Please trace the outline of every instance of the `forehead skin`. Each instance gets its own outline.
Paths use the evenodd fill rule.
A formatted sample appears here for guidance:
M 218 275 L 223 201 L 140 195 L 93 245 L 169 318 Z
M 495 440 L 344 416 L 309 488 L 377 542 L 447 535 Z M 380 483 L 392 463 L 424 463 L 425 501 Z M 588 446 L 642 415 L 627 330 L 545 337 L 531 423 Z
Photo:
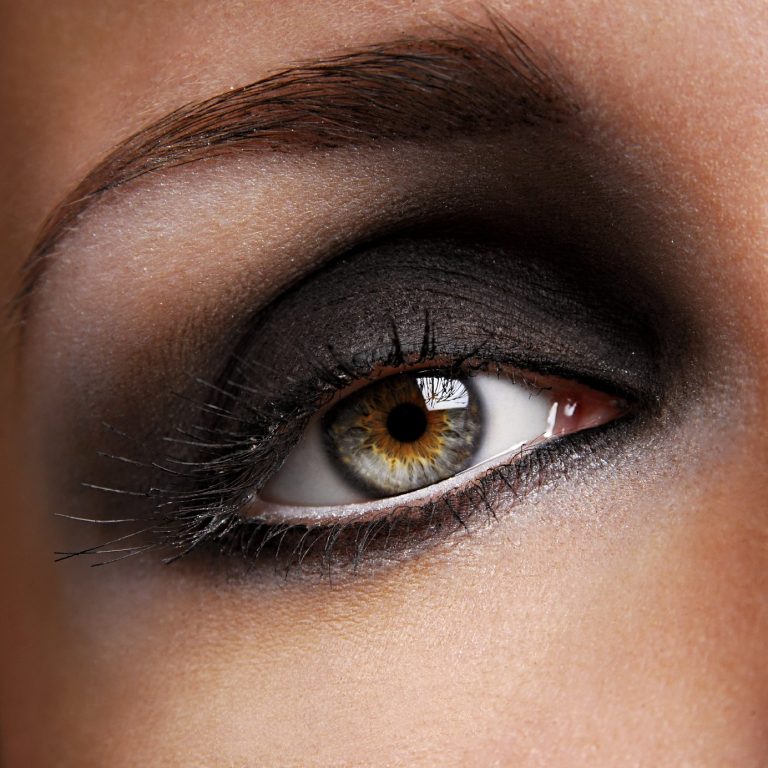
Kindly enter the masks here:
M 537 1 L 493 5 L 550 51 L 579 94 L 591 122 L 667 192 L 683 239 L 678 262 L 654 266 L 676 280 L 711 329 L 713 380 L 721 381 L 726 413 L 683 432 L 676 469 L 652 499 L 619 479 L 593 503 L 615 506 L 620 524 L 592 525 L 589 536 L 577 525 L 483 535 L 443 556 L 426 557 L 348 589 L 252 591 L 170 573 L 54 566 L 50 518 L 27 483 L 17 415 L 25 399 L 12 337 L 0 350 L 0 464 L 2 561 L 0 643 L 0 731 L 5 766 L 174 765 L 666 765 L 759 766 L 768 763 L 768 520 L 768 88 L 768 13 L 764 2 Z M 17 287 L 17 272 L 49 210 L 120 140 L 179 106 L 247 83 L 294 62 L 429 29 L 432 23 L 486 18 L 475 2 L 77 2 L 3 3 L 0 162 L 0 303 L 10 299 Z M 694 467 L 686 466 L 689 446 L 709 439 L 714 449 Z M 643 528 L 638 520 L 677 521 Z

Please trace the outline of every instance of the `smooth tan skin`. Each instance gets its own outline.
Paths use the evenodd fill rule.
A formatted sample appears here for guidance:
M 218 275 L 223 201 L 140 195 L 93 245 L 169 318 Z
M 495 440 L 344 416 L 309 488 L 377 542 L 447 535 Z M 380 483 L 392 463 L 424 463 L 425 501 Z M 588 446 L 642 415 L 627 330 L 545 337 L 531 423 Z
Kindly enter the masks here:
M 24 357 L 3 346 L 0 451 L 3 550 L 0 691 L 4 766 L 260 765 L 761 766 L 768 762 L 768 186 L 768 12 L 762 2 L 553 2 L 493 4 L 550 50 L 585 99 L 592 119 L 646 177 L 654 180 L 681 240 L 677 258 L 659 264 L 701 326 L 710 382 L 685 422 L 665 435 L 658 457 L 638 456 L 596 478 L 558 484 L 493 525 L 394 567 L 342 583 L 224 583 L 214 575 L 149 562 L 91 570 L 82 562 L 53 564 L 57 529 L 45 488 L 35 481 L 34 421 L 56 406 L 56 382 L 98 359 L 119 367 L 121 353 L 105 350 L 104 337 L 118 328 L 136 354 L 162 297 L 174 308 L 157 316 L 172 325 L 192 294 L 198 311 L 220 306 L 244 262 L 236 247 L 254 233 L 299 253 L 333 214 L 340 230 L 373 199 L 391 199 L 404 183 L 394 162 L 379 175 L 376 157 L 320 159 L 311 193 L 300 166 L 262 159 L 169 177 L 168 193 L 149 182 L 126 192 L 125 204 L 96 210 L 75 235 L 50 279 Z M 1 301 L 17 288 L 17 271 L 47 213 L 105 152 L 136 129 L 178 106 L 248 82 L 288 63 L 422 30 L 431 21 L 482 15 L 477 5 L 463 2 L 98 3 L 5 3 L 2 24 Z M 218 204 L 230 212 L 215 233 L 202 222 L 200 235 L 237 257 L 214 266 L 179 242 L 197 243 L 194 211 Z M 264 178 L 310 217 L 303 229 L 253 191 L 240 195 L 249 178 Z M 137 245 L 151 216 L 176 221 L 155 262 Z M 263 280 L 281 272 L 280 252 L 255 254 Z M 228 194 L 262 209 L 258 223 L 226 204 Z M 115 327 L 94 319 L 110 295 L 116 299 Z M 74 364 L 54 363 L 58 347 L 79 350 Z M 187 270 L 187 283 L 174 286 L 169 276 Z M 349 206 L 338 214 L 343 189 L 351 189 Z M 121 248 L 117 225 L 130 239 Z

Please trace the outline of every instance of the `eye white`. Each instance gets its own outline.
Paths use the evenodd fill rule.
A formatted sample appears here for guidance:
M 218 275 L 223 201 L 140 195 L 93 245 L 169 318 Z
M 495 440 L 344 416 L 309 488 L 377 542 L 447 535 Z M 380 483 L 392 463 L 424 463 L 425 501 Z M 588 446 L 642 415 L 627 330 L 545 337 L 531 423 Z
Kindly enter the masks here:
M 480 401 L 482 417 L 482 432 L 472 463 L 475 466 L 520 448 L 525 444 L 552 433 L 550 413 L 553 405 L 552 396 L 547 392 L 491 374 L 476 374 L 472 379 L 473 389 Z M 348 482 L 335 465 L 325 443 L 321 418 L 313 417 L 299 442 L 286 459 L 282 467 L 260 492 L 259 497 L 268 503 L 288 506 L 331 507 L 366 502 L 372 499 Z

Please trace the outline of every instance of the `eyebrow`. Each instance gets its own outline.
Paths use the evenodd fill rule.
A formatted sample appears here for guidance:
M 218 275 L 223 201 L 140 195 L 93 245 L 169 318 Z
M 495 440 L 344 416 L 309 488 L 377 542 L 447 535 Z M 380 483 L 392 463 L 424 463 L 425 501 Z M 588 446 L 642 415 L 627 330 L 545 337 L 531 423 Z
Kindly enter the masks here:
M 23 315 L 60 239 L 76 225 L 79 216 L 105 192 L 147 174 L 217 156 L 234 153 L 307 151 L 378 143 L 388 140 L 436 139 L 494 131 L 516 125 L 529 126 L 561 122 L 579 111 L 553 61 L 527 43 L 514 27 L 490 12 L 488 27 L 463 22 L 442 36 L 428 39 L 413 37 L 377 44 L 284 69 L 255 82 L 179 108 L 122 141 L 50 212 L 22 269 L 22 283 L 14 305 Z

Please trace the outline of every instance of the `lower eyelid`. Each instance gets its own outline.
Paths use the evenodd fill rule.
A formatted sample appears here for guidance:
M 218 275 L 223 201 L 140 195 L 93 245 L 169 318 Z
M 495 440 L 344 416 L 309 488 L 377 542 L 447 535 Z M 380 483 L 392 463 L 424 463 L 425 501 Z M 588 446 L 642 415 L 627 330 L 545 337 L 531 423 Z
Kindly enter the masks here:
M 361 566 L 376 570 L 397 564 L 443 543 L 452 541 L 457 533 L 479 531 L 502 515 L 510 513 L 534 494 L 549 488 L 554 491 L 562 480 L 573 476 L 574 471 L 605 470 L 607 457 L 645 426 L 642 410 L 596 428 L 563 438 L 546 439 L 507 456 L 505 462 L 491 461 L 474 467 L 439 484 L 404 495 L 334 510 L 301 508 L 305 518 L 286 524 L 284 518 L 273 517 L 271 513 L 284 514 L 285 509 L 275 505 L 263 507 L 268 517 L 243 517 L 231 536 L 206 542 L 201 552 L 215 569 L 221 567 L 218 561 L 224 555 L 237 575 L 250 576 L 254 567 L 272 569 L 283 579 L 295 570 L 299 578 L 332 578 L 337 585 L 359 573 Z M 227 556 L 242 555 L 235 560 Z
M 369 568 L 387 567 L 452 539 L 455 533 L 480 530 L 503 513 L 510 513 L 532 495 L 572 475 L 574 471 L 605 470 L 607 454 L 644 429 L 642 411 L 631 410 L 612 422 L 563 438 L 544 439 L 519 451 L 508 454 L 503 462 L 497 457 L 438 484 L 406 495 L 334 510 L 301 508 L 306 518 L 288 526 L 270 517 L 269 521 L 247 518 L 243 520 L 259 552 L 276 540 L 278 550 L 288 554 L 277 568 L 284 578 L 295 565 L 307 576 L 331 577 L 342 580 L 357 573 L 361 564 Z M 263 511 L 283 514 L 285 510 L 273 505 Z

